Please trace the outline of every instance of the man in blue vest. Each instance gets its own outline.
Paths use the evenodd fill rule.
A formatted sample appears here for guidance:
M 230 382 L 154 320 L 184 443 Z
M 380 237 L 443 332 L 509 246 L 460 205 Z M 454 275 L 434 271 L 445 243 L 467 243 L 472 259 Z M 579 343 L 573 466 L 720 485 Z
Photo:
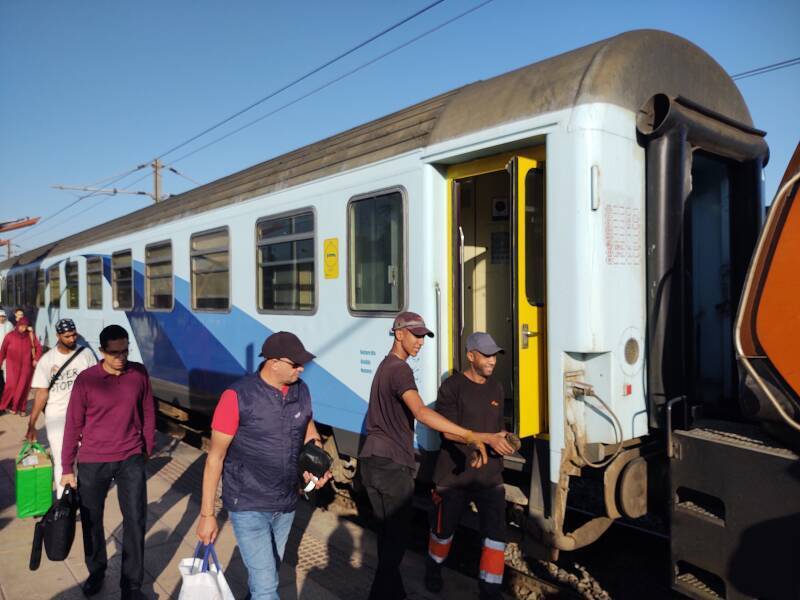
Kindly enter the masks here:
M 221 475 L 223 480 L 222 504 L 229 513 L 239 548 L 248 571 L 248 582 L 252 600 L 278 600 L 278 571 L 294 516 L 298 493 L 297 463 L 302 446 L 312 440 L 322 446 L 313 420 L 310 394 L 307 386 L 299 377 L 306 363 L 314 358 L 293 333 L 279 332 L 267 338 L 262 347 L 261 356 L 265 359 L 256 372 L 240 379 L 223 392 L 212 420 L 212 436 L 204 470 L 200 519 L 196 534 L 204 544 L 213 543 L 218 532 L 215 510 L 216 492 Z M 328 472 L 315 483 L 317 489 L 325 485 L 332 475 Z M 307 471 L 303 476 L 307 483 L 313 478 Z

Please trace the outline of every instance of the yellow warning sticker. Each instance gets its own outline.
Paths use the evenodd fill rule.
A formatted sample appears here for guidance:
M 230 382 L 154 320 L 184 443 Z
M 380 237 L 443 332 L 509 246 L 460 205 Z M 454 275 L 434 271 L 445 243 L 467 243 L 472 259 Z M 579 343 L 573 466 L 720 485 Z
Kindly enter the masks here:
M 339 275 L 339 267 L 338 238 L 330 238 L 324 240 L 323 246 L 324 258 L 324 277 L 327 279 L 336 279 Z

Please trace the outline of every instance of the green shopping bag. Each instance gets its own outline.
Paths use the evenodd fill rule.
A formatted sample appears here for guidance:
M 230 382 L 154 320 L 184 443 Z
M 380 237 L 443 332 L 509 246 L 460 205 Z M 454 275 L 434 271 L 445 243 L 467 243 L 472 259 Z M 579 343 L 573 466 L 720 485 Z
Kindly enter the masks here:
M 52 505 L 53 466 L 49 454 L 39 443 L 26 441 L 19 453 L 16 462 L 16 480 L 15 484 L 16 494 L 17 513 L 19 518 L 44 515 Z

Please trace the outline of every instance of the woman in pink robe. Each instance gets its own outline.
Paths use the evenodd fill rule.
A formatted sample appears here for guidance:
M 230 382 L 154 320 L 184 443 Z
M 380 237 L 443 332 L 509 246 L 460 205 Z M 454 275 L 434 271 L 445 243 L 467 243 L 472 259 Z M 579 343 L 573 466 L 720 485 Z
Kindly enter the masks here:
M 25 415 L 26 408 L 31 381 L 35 364 L 41 356 L 42 348 L 37 339 L 29 329 L 29 323 L 27 317 L 22 317 L 17 321 L 15 330 L 6 335 L 0 348 L 0 367 L 5 360 L 6 368 L 6 383 L 0 402 L 0 410 L 9 409 L 13 412 Z

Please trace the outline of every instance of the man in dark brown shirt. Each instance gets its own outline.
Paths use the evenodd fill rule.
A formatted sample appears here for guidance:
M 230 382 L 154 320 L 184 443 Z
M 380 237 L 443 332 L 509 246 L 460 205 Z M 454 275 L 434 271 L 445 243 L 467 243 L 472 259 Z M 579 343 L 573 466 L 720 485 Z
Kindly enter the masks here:
M 472 454 L 471 463 L 477 468 L 487 462 L 486 447 L 477 434 L 455 424 L 424 405 L 417 389 L 411 369 L 406 362 L 409 356 L 416 356 L 422 347 L 426 336 L 433 337 L 420 315 L 405 311 L 397 316 L 393 325 L 394 342 L 390 352 L 378 367 L 373 380 L 366 420 L 366 439 L 359 456 L 360 474 L 379 524 L 378 535 L 378 566 L 369 596 L 370 600 L 392 600 L 406 597 L 399 569 L 407 544 L 410 527 L 415 465 L 413 445 L 413 425 L 415 419 L 435 430 L 457 436 L 469 447 Z
M 468 337 L 466 345 L 469 367 L 462 373 L 456 373 L 443 382 L 439 390 L 436 406 L 437 412 L 464 427 L 485 432 L 481 436 L 482 441 L 492 448 L 486 465 L 478 470 L 469 465 L 470 450 L 458 436 L 444 433 L 435 471 L 434 511 L 432 515 L 425 583 L 427 590 L 438 594 L 442 588 L 441 566 L 450 551 L 454 532 L 464 509 L 470 501 L 474 502 L 478 510 L 480 534 L 483 538 L 479 577 L 479 591 L 481 600 L 502 599 L 501 587 L 504 565 L 505 535 L 505 494 L 502 475 L 504 455 L 513 453 L 514 449 L 506 438 L 508 432 L 504 431 L 503 414 L 504 394 L 502 385 L 491 378 L 498 354 L 503 352 L 488 333 L 476 332 Z

